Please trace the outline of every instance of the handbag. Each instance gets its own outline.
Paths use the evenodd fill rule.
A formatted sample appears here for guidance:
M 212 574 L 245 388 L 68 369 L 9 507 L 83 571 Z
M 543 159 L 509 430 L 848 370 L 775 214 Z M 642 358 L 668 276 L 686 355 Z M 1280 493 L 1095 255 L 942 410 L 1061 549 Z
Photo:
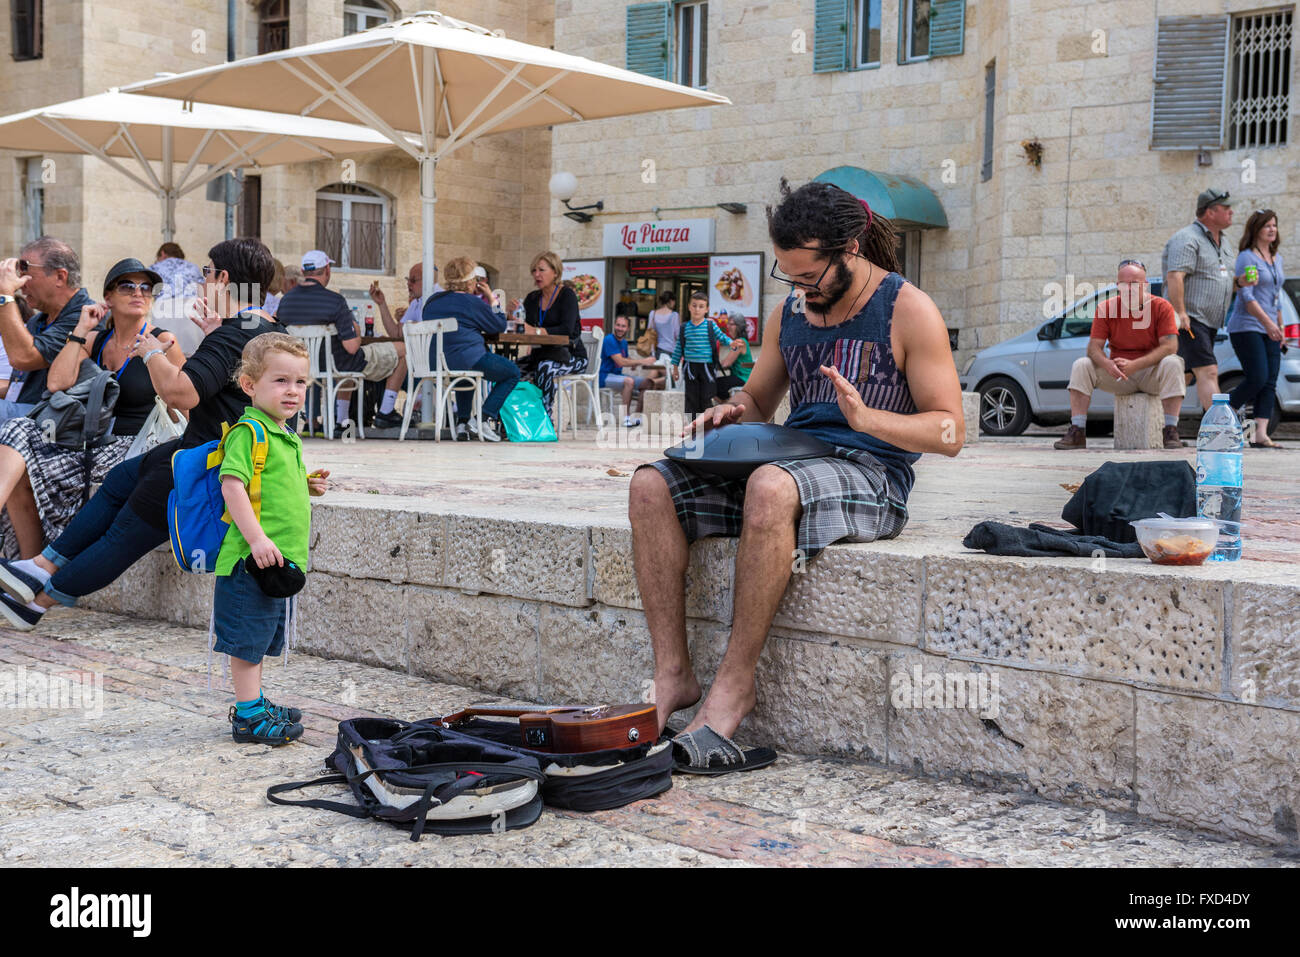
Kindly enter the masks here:
M 29 412 L 28 417 L 35 421 L 48 442 L 62 447 L 82 450 L 84 475 L 82 505 L 89 501 L 93 471 L 93 450 L 112 440 L 113 410 L 120 391 L 116 378 L 89 359 L 82 359 L 76 384 L 69 389 L 55 392 L 46 391 L 42 400 Z
M 658 335 L 657 331 L 653 326 L 649 326 L 644 334 L 636 340 L 635 347 L 639 354 L 644 357 L 653 357 L 657 348 L 658 342 Z
M 173 422 L 167 406 L 162 398 L 156 396 L 154 407 L 136 436 L 125 457 L 128 459 L 136 457 L 165 442 L 181 437 L 187 427 L 183 416 L 179 422 Z
M 82 359 L 76 383 L 68 389 L 54 392 L 46 390 L 40 402 L 28 413 L 28 417 L 37 422 L 47 442 L 67 448 L 82 449 L 102 443 L 109 437 L 114 407 L 120 391 L 119 384 L 111 373 L 101 369 L 92 359 Z
M 558 440 L 554 426 L 544 407 L 541 390 L 534 384 L 520 381 L 509 394 L 498 415 L 511 442 L 545 442 Z

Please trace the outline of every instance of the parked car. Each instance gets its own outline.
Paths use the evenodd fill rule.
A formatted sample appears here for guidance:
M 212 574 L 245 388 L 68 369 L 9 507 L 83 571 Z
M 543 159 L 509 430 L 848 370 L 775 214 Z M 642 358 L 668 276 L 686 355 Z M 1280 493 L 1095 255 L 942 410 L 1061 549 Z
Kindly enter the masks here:
M 1031 331 L 980 351 L 968 361 L 960 377 L 962 390 L 981 394 L 980 412 L 981 430 L 986 434 L 1002 436 L 1020 435 L 1032 422 L 1043 426 L 1069 422 L 1068 384 L 1072 362 L 1085 355 L 1096 304 L 1116 293 L 1117 287 L 1112 284 L 1078 300 Z M 1291 338 L 1285 342 L 1269 433 L 1284 418 L 1300 418 L 1300 341 Z M 1241 366 L 1225 331 L 1218 332 L 1215 345 L 1221 391 L 1229 392 L 1242 380 Z M 1089 426 L 1106 428 L 1113 419 L 1114 400 L 1111 394 L 1096 390 L 1089 411 Z M 1180 416 L 1198 421 L 1202 413 L 1194 385 L 1189 386 Z M 1282 327 L 1300 324 L 1300 317 L 1290 295 L 1281 297 Z M 1161 294 L 1162 281 L 1151 281 L 1152 295 Z

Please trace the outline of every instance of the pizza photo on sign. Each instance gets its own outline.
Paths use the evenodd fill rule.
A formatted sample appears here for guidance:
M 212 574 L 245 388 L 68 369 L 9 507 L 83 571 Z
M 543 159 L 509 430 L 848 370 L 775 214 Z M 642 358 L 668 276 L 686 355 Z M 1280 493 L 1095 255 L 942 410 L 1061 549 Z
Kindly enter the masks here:
M 574 277 L 572 281 L 574 290 L 578 298 L 580 309 L 585 309 L 598 303 L 602 292 L 601 282 L 594 276 L 587 273 Z
M 723 272 L 715 286 L 722 298 L 730 302 L 736 302 L 746 306 L 752 303 L 753 293 L 746 281 L 741 270 L 734 267 Z

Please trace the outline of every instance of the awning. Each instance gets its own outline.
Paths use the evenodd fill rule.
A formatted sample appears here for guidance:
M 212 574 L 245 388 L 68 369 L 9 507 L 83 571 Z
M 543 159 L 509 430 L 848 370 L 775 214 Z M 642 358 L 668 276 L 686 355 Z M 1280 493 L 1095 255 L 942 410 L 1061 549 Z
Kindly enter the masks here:
M 906 175 L 870 171 L 850 166 L 841 166 L 826 171 L 815 177 L 815 181 L 831 183 L 866 201 L 871 208 L 892 221 L 900 229 L 948 228 L 948 220 L 939 198 L 925 183 Z

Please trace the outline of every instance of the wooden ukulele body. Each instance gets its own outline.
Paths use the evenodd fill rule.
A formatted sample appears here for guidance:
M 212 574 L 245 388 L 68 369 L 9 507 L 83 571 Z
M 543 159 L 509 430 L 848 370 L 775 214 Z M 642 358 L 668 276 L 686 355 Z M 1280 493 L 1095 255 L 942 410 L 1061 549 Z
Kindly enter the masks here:
M 518 717 L 522 746 L 535 751 L 566 754 L 629 748 L 657 740 L 658 726 L 655 704 L 617 705 L 588 708 L 576 706 L 562 706 L 543 710 L 531 709 L 469 708 L 443 718 L 442 723 L 450 728 L 457 722 L 476 715 Z

